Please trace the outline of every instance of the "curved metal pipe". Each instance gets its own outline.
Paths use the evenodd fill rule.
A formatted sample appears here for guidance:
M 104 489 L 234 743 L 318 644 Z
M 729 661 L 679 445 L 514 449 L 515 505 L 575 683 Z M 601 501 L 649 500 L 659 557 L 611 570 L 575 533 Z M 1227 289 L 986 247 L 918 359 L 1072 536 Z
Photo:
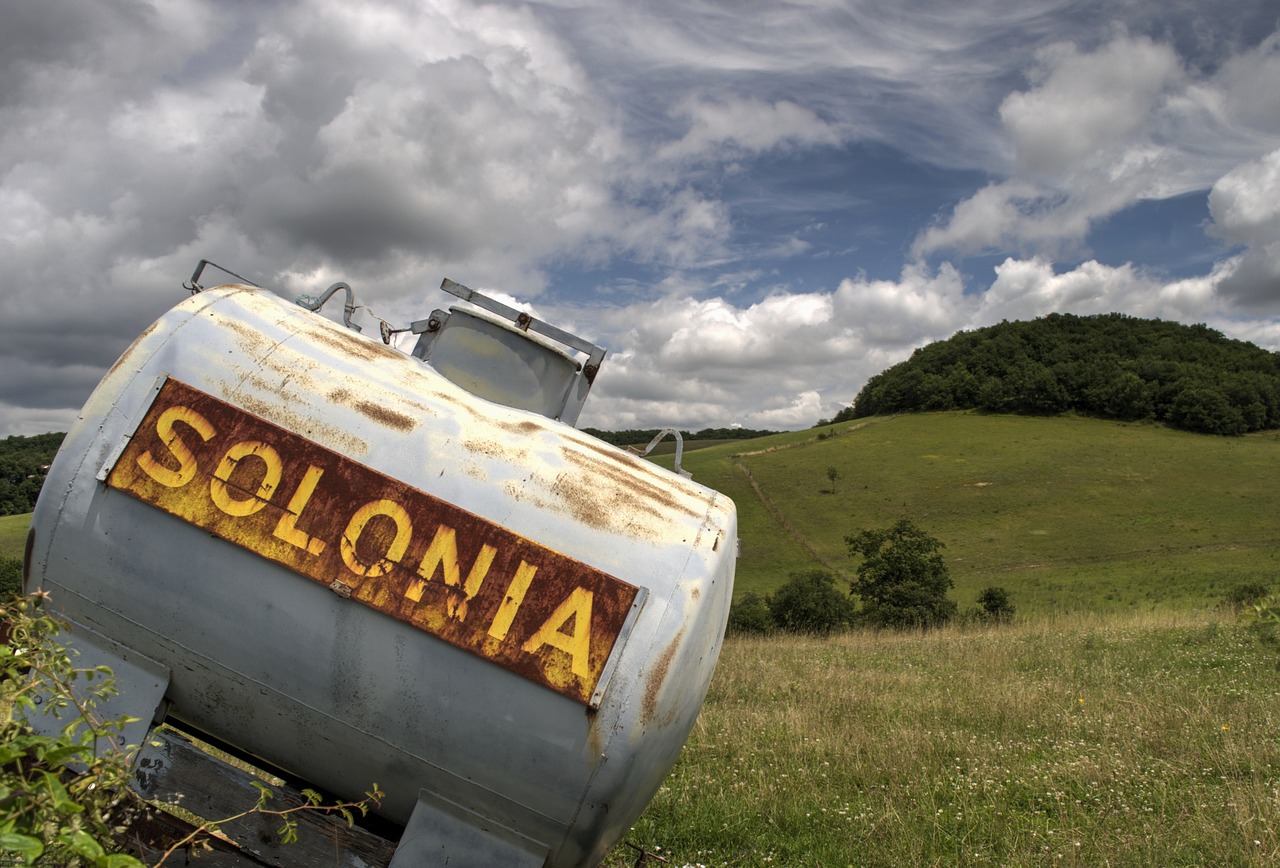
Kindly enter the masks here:
M 344 310 L 344 325 L 357 332 L 363 331 L 360 326 L 352 322 L 351 318 L 354 314 L 356 309 L 353 289 L 345 282 L 340 281 L 333 284 L 318 297 L 307 295 L 300 295 L 295 300 L 296 304 L 317 313 L 331 297 L 340 289 L 345 291 L 346 299 Z

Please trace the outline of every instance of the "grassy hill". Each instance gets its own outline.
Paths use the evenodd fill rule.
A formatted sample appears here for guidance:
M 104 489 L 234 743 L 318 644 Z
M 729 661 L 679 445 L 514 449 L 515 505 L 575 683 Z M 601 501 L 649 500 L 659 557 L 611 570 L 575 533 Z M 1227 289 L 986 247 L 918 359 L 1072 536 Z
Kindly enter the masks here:
M 1280 465 L 1280 436 L 1273 432 L 1238 438 L 1209 437 L 1156 426 L 1067 417 L 1045 418 L 952 412 L 875 418 L 699 450 L 685 456 L 684 465 L 698 481 L 730 495 L 738 505 L 742 546 L 736 591 L 771 590 L 793 571 L 819 565 L 848 576 L 857 565 L 847 554 L 843 537 L 859 529 L 886 526 L 906 516 L 943 542 L 961 608 L 970 607 L 983 587 L 1006 587 L 1020 612 L 1123 611 L 1210 606 L 1239 583 L 1273 584 L 1280 568 L 1280 488 L 1274 484 Z M 833 492 L 828 467 L 838 472 Z
M 772 590 L 792 572 L 817 566 L 847 576 L 857 567 L 844 545 L 845 535 L 908 517 L 943 542 L 962 611 L 985 586 L 1004 586 L 1021 614 L 1073 611 L 1143 611 L 1155 608 L 1193 609 L 1213 605 L 1239 583 L 1275 584 L 1280 572 L 1280 433 L 1270 432 L 1234 438 L 1199 435 L 1157 426 L 1071 417 L 1035 417 L 950 412 L 873 418 L 751 440 L 688 444 L 683 463 L 697 481 L 733 497 L 739 511 L 741 549 L 736 592 Z M 21 557 L 30 515 L 0 517 L 0 556 Z M 654 457 L 669 468 L 671 455 Z M 833 487 L 828 468 L 838 471 Z

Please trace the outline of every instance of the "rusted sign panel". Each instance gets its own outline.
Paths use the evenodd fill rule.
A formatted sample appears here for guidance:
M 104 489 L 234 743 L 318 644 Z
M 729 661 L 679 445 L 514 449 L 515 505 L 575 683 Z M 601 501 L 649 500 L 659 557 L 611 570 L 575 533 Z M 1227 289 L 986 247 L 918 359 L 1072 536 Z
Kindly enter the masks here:
M 608 660 L 640 589 L 381 473 L 170 377 L 107 475 L 107 484 L 358 601 L 590 706 Z

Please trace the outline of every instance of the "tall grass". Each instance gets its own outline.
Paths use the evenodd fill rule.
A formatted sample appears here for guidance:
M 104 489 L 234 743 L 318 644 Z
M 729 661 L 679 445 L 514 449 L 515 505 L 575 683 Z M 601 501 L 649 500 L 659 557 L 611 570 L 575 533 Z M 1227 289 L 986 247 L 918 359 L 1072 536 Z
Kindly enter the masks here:
M 1208 615 L 1147 614 L 1124 616 L 1065 615 L 999 629 L 949 629 L 922 634 L 854 633 L 833 638 L 729 639 L 701 717 L 678 764 L 628 839 L 681 865 L 1265 865 L 1280 859 L 1280 699 L 1276 651 L 1240 625 Z M 620 849 L 607 865 L 629 865 Z

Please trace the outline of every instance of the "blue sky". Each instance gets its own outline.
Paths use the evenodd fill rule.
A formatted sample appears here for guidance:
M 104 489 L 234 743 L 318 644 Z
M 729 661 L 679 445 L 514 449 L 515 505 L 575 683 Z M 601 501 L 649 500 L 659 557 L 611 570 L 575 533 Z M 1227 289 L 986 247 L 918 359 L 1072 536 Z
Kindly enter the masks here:
M 357 318 L 401 325 L 450 300 L 436 289 L 444 276 L 504 297 L 611 349 L 581 421 L 594 427 L 806 427 L 848 405 L 866 379 L 928 342 L 1005 319 L 1111 312 L 1206 324 L 1273 350 L 1280 348 L 1280 16 L 1274 0 L 972 0 L 811 0 L 807 2 L 566 0 L 540 3 L 158 0 L 44 0 L 0 9 L 0 350 L 8 376 L 0 387 L 0 435 L 64 430 L 107 367 L 148 324 L 184 297 L 179 283 L 207 257 L 291 298 L 346 279 L 366 307 Z

